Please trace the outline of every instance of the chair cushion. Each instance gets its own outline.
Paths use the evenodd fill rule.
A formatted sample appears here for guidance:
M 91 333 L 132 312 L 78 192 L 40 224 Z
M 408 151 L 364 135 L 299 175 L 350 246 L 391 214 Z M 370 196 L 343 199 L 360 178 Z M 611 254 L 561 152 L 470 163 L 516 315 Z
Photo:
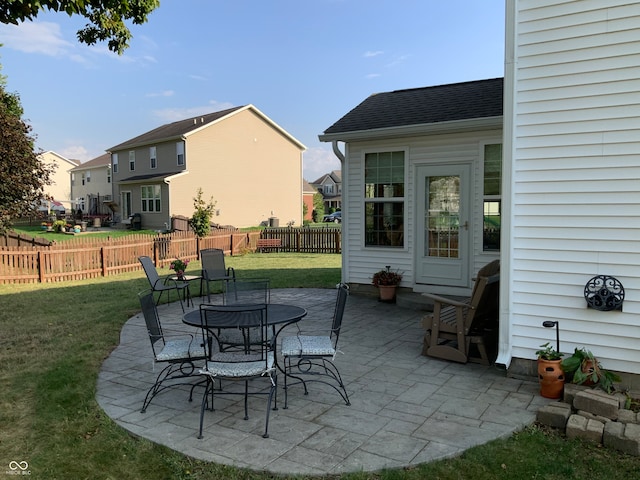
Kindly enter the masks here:
M 269 352 L 267 356 L 267 361 L 260 359 L 260 354 L 251 355 L 247 355 L 239 353 L 224 353 L 215 353 L 204 369 L 199 370 L 201 374 L 209 375 L 215 377 L 237 378 L 252 377 L 260 376 L 269 373 L 274 367 L 274 357 L 273 352 Z
M 330 337 L 326 336 L 291 336 L 283 338 L 281 350 L 283 356 L 310 356 L 314 355 L 325 356 L 333 356 L 336 352 Z
M 156 356 L 156 361 L 163 362 L 175 360 L 194 358 L 204 358 L 204 349 L 198 342 L 191 339 L 178 339 L 176 340 L 170 340 L 165 343 L 164 347 Z

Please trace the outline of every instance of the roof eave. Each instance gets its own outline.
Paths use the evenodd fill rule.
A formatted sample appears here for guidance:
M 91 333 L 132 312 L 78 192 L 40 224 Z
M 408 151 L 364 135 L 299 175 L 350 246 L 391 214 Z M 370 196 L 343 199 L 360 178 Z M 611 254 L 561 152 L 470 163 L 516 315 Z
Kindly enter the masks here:
M 451 133 L 455 133 L 478 130 L 484 130 L 498 128 L 502 128 L 503 122 L 503 116 L 496 116 L 492 117 L 487 117 L 435 123 L 398 126 L 384 128 L 324 134 L 318 136 L 320 141 L 325 142 L 343 141 L 344 142 L 366 140 L 373 138 L 388 138 Z

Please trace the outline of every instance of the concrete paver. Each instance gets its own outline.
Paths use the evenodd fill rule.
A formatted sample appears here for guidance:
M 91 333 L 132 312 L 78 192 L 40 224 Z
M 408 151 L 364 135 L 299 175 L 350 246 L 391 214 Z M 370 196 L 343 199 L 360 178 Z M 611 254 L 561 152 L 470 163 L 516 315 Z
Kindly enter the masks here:
M 139 411 L 147 391 L 163 365 L 153 367 L 151 349 L 141 313 L 129 319 L 122 330 L 120 344 L 103 363 L 97 384 L 97 400 L 106 413 L 124 428 L 135 434 L 202 460 L 280 474 L 321 475 L 404 467 L 458 455 L 467 448 L 503 437 L 535 421 L 537 409 L 544 403 L 538 395 L 537 382 L 505 378 L 505 373 L 495 368 L 472 364 L 463 365 L 421 356 L 423 330 L 420 326 L 420 312 L 395 305 L 380 303 L 375 299 L 353 295 L 348 298 L 336 362 L 347 386 L 352 406 L 346 406 L 339 395 L 329 387 L 312 383 L 306 396 L 300 386 L 289 388 L 289 409 L 284 409 L 284 391 L 278 391 L 278 410 L 270 412 L 269 439 L 262 438 L 266 402 L 261 396 L 250 398 L 250 420 L 243 420 L 242 396 L 216 398 L 216 411 L 205 411 L 204 439 L 197 439 L 202 388 L 196 388 L 193 401 L 188 402 L 189 388 L 185 386 L 171 388 L 155 397 L 144 414 Z M 272 289 L 271 302 L 294 304 L 308 309 L 309 315 L 297 325 L 302 331 L 328 327 L 335 300 L 335 291 L 330 289 Z M 182 312 L 178 303 L 159 306 L 160 318 L 167 337 L 177 332 L 200 333 L 181 322 Z

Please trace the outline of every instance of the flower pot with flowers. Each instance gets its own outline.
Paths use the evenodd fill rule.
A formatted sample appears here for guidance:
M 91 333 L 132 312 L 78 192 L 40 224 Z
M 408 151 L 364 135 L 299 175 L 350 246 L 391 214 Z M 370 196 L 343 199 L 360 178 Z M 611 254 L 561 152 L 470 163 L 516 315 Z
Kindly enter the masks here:
M 372 281 L 373 285 L 378 288 L 380 301 L 389 302 L 391 303 L 395 302 L 397 285 L 399 285 L 403 277 L 402 273 L 398 271 L 392 271 L 390 266 L 387 266 L 383 269 L 373 274 Z
M 183 280 L 185 271 L 189 262 L 188 260 L 182 260 L 178 258 L 176 260 L 172 261 L 169 268 L 175 271 L 178 278 L 178 279 Z

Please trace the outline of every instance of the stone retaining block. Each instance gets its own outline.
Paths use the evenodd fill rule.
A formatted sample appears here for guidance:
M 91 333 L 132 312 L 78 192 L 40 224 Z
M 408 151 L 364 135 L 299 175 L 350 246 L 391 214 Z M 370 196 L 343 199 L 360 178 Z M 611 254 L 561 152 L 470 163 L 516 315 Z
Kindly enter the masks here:
M 588 419 L 580 415 L 574 414 L 570 416 L 566 426 L 566 434 L 568 438 L 579 438 L 583 440 L 598 443 L 602 443 L 603 439 L 603 434 L 605 425 L 601 422 L 592 419 Z
M 551 403 L 540 408 L 537 413 L 537 421 L 543 424 L 556 428 L 565 428 L 570 415 L 572 414 L 571 405 L 563 402 L 559 402 L 555 403 Z
M 619 400 L 603 391 L 590 389 L 576 393 L 573 403 L 574 408 L 578 410 L 584 410 L 613 420 L 617 420 L 619 408 Z
M 603 443 L 605 447 L 612 448 L 627 454 L 638 456 L 640 456 L 640 425 L 634 424 L 626 424 L 618 422 L 609 422 L 605 427 L 603 437 Z

